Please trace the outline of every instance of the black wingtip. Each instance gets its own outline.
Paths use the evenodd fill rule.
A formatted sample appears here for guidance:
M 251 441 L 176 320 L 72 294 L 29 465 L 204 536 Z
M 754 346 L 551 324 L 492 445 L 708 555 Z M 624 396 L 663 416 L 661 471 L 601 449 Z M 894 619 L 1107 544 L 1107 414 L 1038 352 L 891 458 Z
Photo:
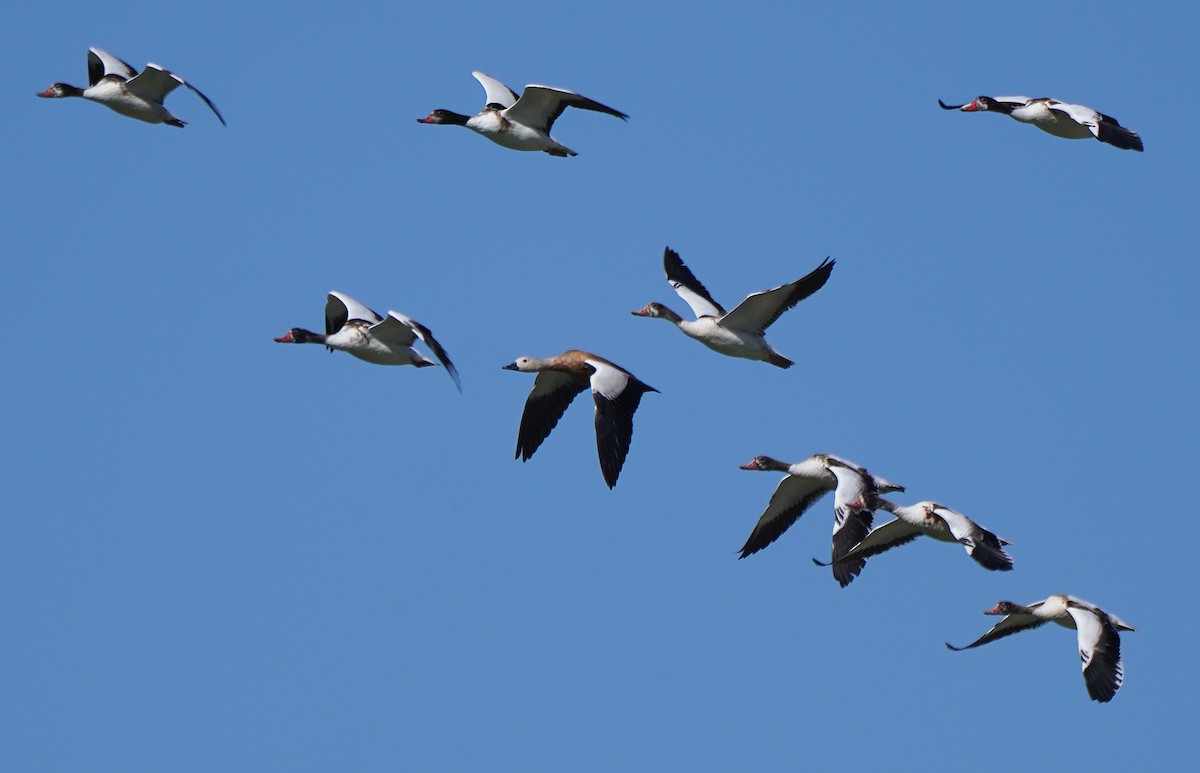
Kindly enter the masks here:
M 752 546 L 753 538 L 753 534 L 751 539 L 747 541 L 739 551 L 740 555 L 738 556 L 739 560 L 743 559 L 756 553 L 763 549 L 764 546 Z
M 812 562 L 816 565 L 820 567 L 828 567 L 832 565 L 832 562 L 826 563 L 819 560 L 815 558 L 811 558 Z
M 455 385 L 460 395 L 463 393 L 461 378 L 455 366 L 444 356 L 444 351 L 440 352 L 443 356 L 438 358 L 442 360 L 442 365 Z M 439 354 L 436 350 L 435 356 Z
M 955 110 L 960 109 L 965 105 L 948 105 L 938 98 L 938 102 L 939 106 L 944 110 Z
M 1143 142 L 1138 134 L 1117 124 L 1103 121 L 1099 123 L 1098 139 L 1117 148 L 1144 152 Z
M 945 646 L 950 650 L 955 652 L 962 651 L 966 647 L 957 647 L 953 645 L 948 642 L 944 642 Z

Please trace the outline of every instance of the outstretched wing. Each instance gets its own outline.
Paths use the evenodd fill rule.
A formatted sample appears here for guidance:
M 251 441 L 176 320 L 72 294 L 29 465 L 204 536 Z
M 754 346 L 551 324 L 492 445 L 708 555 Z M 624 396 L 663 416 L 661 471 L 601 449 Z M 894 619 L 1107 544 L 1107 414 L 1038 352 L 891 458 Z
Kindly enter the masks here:
M 826 258 L 818 267 L 804 277 L 793 282 L 770 290 L 752 294 L 726 315 L 722 321 L 724 327 L 750 332 L 760 335 L 785 312 L 820 289 L 827 281 L 836 261 Z
M 1125 149 L 1143 151 L 1143 144 L 1139 134 L 1120 125 L 1117 120 L 1086 106 L 1057 102 L 1049 105 L 1050 109 L 1063 113 L 1079 124 L 1087 127 L 1098 140 Z
M 509 108 L 506 115 L 512 120 L 534 128 L 549 132 L 554 122 L 568 106 L 610 114 L 627 121 L 628 115 L 571 91 L 552 87 L 537 85 L 527 85 L 516 103 Z
M 395 312 L 389 312 L 388 316 L 384 318 L 370 328 L 370 335 L 383 343 L 396 347 L 411 347 L 417 337 L 416 331 L 409 323 L 406 317 Z
M 767 506 L 741 550 L 739 558 L 744 558 L 763 549 L 775 541 L 789 528 L 817 501 L 830 489 L 826 480 L 820 477 L 812 477 L 788 475 L 780 481 Z
M 142 72 L 127 82 L 126 87 L 128 91 L 149 101 L 161 103 L 169 93 L 179 86 L 183 84 L 183 80 L 157 65 L 149 63 Z
M 396 311 L 390 310 L 384 322 L 372 329 L 373 332 L 392 321 L 400 323 L 397 327 L 403 327 L 408 339 L 405 345 L 411 346 L 413 334 L 420 339 L 431 351 L 451 377 L 459 391 L 461 392 L 461 380 L 457 371 L 444 348 L 434 337 L 428 328 L 416 321 Z
M 1119 633 L 1104 613 L 1069 605 L 1067 610 L 1075 622 L 1083 674 L 1090 697 L 1098 702 L 1108 702 L 1113 698 L 1123 682 L 1123 664 L 1121 656 Z
M 850 561 L 860 559 L 864 560 L 910 542 L 921 536 L 922 532 L 915 527 L 900 519 L 895 519 L 872 530 L 856 545 L 849 550 L 839 561 Z M 826 563 L 813 559 L 814 563 L 823 566 L 829 566 L 835 562 Z
M 859 470 L 832 464 L 829 469 L 837 479 L 835 494 L 835 524 L 833 529 L 831 558 L 832 574 L 842 588 L 846 586 L 860 573 L 866 562 L 866 557 L 847 558 L 849 551 L 867 537 L 871 529 L 874 514 L 869 501 L 875 492 L 874 486 L 869 477 Z
M 960 651 L 981 646 L 1001 638 L 1042 626 L 1048 621 L 1030 614 L 1019 613 L 1006 616 L 986 633 L 978 639 L 970 644 L 960 647 L 945 643 L 946 647 L 954 651 Z
M 644 393 L 657 390 L 645 384 L 629 373 L 605 361 L 589 359 L 585 361 L 595 369 L 590 381 L 595 407 L 595 424 L 598 456 L 603 476 L 609 488 L 614 488 L 630 447 L 633 429 L 633 416 Z
M 526 402 L 519 427 L 516 456 L 527 462 L 557 424 L 563 414 L 573 399 L 588 387 L 588 382 L 573 375 L 559 371 L 548 370 L 539 372 Z
M 715 317 L 723 317 L 726 313 L 725 309 L 718 303 L 684 263 L 677 252 L 668 247 L 664 251 L 664 269 L 668 282 L 677 293 L 691 308 L 697 318 L 706 316 Z
M 170 92 L 180 85 L 185 86 L 199 96 L 215 114 L 223 125 L 227 125 L 224 118 L 211 100 L 197 88 L 188 83 L 180 76 L 154 63 L 149 63 L 141 73 L 127 82 L 126 86 L 127 90 L 150 101 L 161 103 Z

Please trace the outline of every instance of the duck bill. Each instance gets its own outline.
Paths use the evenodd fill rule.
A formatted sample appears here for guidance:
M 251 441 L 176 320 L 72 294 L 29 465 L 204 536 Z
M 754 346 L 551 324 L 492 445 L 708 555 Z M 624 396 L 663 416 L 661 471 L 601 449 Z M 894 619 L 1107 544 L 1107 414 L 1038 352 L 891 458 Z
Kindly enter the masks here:
M 959 108 L 964 112 L 973 112 L 981 110 L 977 99 Z
M 291 331 L 289 331 L 282 336 L 272 339 L 276 342 L 281 343 L 297 343 Z

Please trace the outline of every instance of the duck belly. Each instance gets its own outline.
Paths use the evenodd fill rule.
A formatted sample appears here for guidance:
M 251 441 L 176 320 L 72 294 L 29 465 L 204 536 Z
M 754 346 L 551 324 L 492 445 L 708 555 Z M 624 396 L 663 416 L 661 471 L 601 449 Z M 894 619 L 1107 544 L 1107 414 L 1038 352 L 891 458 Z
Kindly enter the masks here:
M 487 113 L 475 116 L 468 120 L 467 127 L 505 148 L 524 151 L 565 150 L 547 134 L 518 123 L 512 122 L 494 112 Z
M 326 337 L 324 344 L 330 347 L 347 353 L 366 362 L 379 365 L 403 365 L 411 363 L 415 353 L 410 347 L 396 347 L 390 346 L 365 333 L 359 328 L 348 326 L 337 332 Z
M 729 356 L 754 360 L 767 360 L 772 351 L 763 337 L 722 327 L 709 318 L 692 322 L 684 322 L 679 325 L 684 333 L 717 352 Z
M 1076 122 L 1064 114 L 1053 110 L 1040 103 L 1012 111 L 1012 116 L 1015 120 L 1031 124 L 1044 131 L 1058 137 L 1070 139 L 1083 139 L 1093 137 L 1091 129 Z
M 174 117 L 162 105 L 150 103 L 143 99 L 128 93 L 123 87 L 111 87 L 101 88 L 107 84 L 99 84 L 95 87 L 85 90 L 84 94 L 85 98 L 103 105 L 122 115 L 149 123 L 163 123 Z

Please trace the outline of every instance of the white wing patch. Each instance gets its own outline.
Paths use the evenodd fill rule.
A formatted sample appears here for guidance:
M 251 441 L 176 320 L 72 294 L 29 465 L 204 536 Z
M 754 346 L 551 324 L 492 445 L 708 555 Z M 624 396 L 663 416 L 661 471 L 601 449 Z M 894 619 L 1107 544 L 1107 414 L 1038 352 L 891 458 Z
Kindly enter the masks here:
M 1101 637 L 1103 629 L 1097 613 L 1089 610 L 1071 606 L 1067 611 L 1074 620 L 1077 629 L 1079 650 L 1083 668 L 1086 669 L 1091 662 L 1095 654 L 1095 648 Z
M 1064 114 L 1076 123 L 1086 127 L 1098 138 L 1100 118 L 1099 114 L 1094 110 L 1085 106 L 1066 103 L 1057 103 L 1050 105 L 1050 109 Z
M 484 87 L 486 95 L 486 104 L 497 104 L 506 109 L 514 105 L 518 100 L 518 95 L 498 80 L 479 71 L 473 71 L 472 74 L 480 83 Z
M 137 73 L 133 67 L 119 58 L 100 49 L 91 46 L 89 53 L 96 58 L 102 68 L 102 75 L 117 75 L 126 80 L 132 79 Z M 92 75 L 92 63 L 89 56 L 89 74 Z
M 939 506 L 934 508 L 934 513 L 943 520 L 954 538 L 960 542 L 967 540 L 973 545 L 973 533 L 976 527 L 972 521 L 962 514 L 945 507 Z
M 680 297 L 688 304 L 697 318 L 708 316 L 718 318 L 724 317 L 722 310 L 683 284 L 677 281 L 669 281 L 672 287 Z
M 863 475 L 857 469 L 851 469 L 837 465 L 831 465 L 829 470 L 837 478 L 837 485 L 835 491 L 835 511 L 842 511 L 846 508 L 860 509 L 864 507 L 863 497 L 868 489 L 868 485 Z
M 591 390 L 608 400 L 615 400 L 625 389 L 629 380 L 629 375 L 622 370 L 606 362 L 600 360 L 586 359 L 586 363 L 594 368 L 594 372 L 590 379 Z
M 325 316 L 330 317 L 331 307 L 336 310 L 340 305 L 340 314 L 344 316 L 346 320 L 353 319 L 360 319 L 372 323 L 382 322 L 383 317 L 349 296 L 337 291 L 329 291 Z

